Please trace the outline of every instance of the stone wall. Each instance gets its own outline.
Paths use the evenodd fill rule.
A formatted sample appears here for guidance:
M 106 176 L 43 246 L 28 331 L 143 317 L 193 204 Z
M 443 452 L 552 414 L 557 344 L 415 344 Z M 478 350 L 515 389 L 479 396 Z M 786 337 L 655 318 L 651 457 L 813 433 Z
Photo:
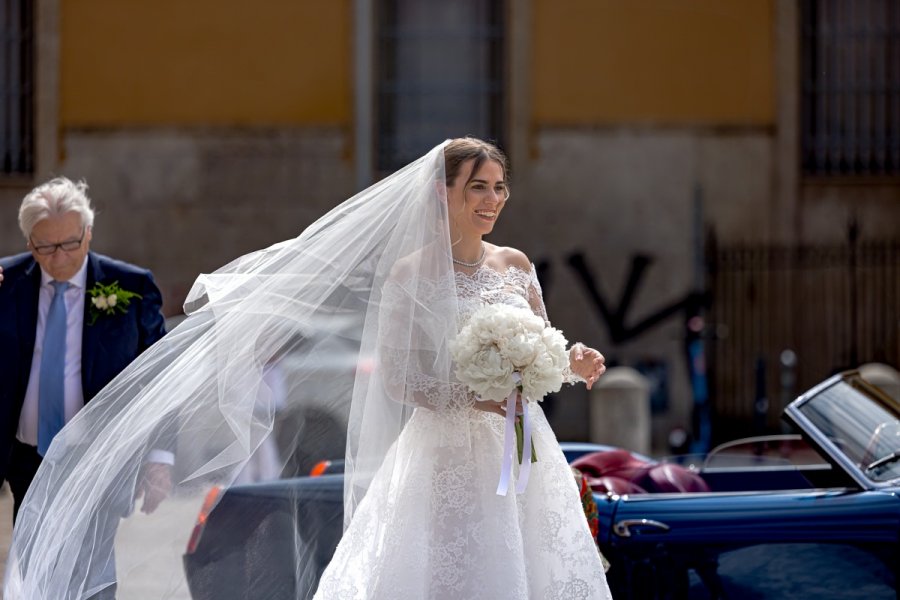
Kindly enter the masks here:
M 353 173 L 345 132 L 334 129 L 265 130 L 153 130 L 75 131 L 67 133 L 63 141 L 65 156 L 57 172 L 74 179 L 86 179 L 97 212 L 92 249 L 152 269 L 164 294 L 166 315 L 179 314 L 182 301 L 198 273 L 214 269 L 245 253 L 297 235 L 310 223 L 353 193 Z M 15 212 L 22 196 L 29 190 L 25 187 L 3 189 L 0 196 L 4 212 L 0 242 L 0 256 L 24 250 L 23 241 L 15 223 Z

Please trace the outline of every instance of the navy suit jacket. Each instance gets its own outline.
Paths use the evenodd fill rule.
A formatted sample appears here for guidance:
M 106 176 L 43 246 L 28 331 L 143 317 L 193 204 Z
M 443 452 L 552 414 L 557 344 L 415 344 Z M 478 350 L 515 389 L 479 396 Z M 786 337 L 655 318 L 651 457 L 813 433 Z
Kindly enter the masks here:
M 148 270 L 90 252 L 88 256 L 86 290 L 98 283 L 109 284 L 115 282 L 123 289 L 141 294 L 142 298 L 133 298 L 126 313 L 100 316 L 93 325 L 89 325 L 90 299 L 86 299 L 82 344 L 82 387 L 85 404 L 89 401 L 136 357 L 165 334 L 164 321 L 161 311 L 161 294 Z M 17 429 L 29 378 L 35 343 L 41 270 L 29 252 L 0 259 L 4 278 L 0 288 L 0 483 L 5 479 L 10 453 Z

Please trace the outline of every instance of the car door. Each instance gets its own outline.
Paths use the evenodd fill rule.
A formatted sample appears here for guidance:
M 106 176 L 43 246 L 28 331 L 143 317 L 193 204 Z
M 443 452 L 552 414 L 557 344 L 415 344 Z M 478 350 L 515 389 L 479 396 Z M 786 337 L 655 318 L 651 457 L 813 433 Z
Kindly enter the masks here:
M 682 494 L 665 494 L 614 498 L 614 510 L 602 511 L 611 517 L 601 533 L 605 551 L 614 565 L 608 574 L 616 598 L 866 598 L 895 598 L 898 538 L 898 498 L 891 492 L 840 490 L 793 491 L 789 492 Z

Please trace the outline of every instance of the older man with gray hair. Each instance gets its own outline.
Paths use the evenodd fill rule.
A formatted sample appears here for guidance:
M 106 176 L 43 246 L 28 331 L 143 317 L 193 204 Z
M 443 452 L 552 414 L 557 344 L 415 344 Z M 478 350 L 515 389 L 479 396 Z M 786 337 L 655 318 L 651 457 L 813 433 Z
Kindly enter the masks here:
M 59 176 L 33 189 L 22 201 L 17 218 L 29 252 L 0 259 L 0 437 L 0 481 L 7 480 L 14 496 L 14 519 L 31 482 L 55 436 L 71 418 L 136 357 L 165 334 L 161 308 L 161 295 L 149 271 L 90 251 L 95 216 L 83 182 L 76 183 Z M 144 497 L 142 510 L 152 512 L 171 489 L 170 466 L 174 457 L 167 447 L 150 451 L 134 495 Z

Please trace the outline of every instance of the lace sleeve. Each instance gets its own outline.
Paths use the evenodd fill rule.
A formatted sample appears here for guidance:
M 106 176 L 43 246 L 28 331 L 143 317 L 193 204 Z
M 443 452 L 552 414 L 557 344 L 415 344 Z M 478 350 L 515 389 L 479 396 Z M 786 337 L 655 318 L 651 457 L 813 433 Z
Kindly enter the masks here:
M 408 362 L 409 354 L 406 350 L 384 347 L 380 351 L 380 365 L 384 373 L 384 384 L 390 396 L 398 402 L 418 407 L 440 410 L 465 408 L 474 404 L 475 396 L 465 385 L 457 382 L 444 381 L 428 373 L 426 369 L 412 361 Z
M 541 286 L 537 277 L 535 266 L 532 263 L 530 278 L 526 290 L 526 297 L 530 306 L 535 314 L 543 318 L 548 327 L 551 325 L 547 313 L 545 304 L 543 299 Z M 586 381 L 581 377 L 572 371 L 568 365 L 564 370 L 563 374 L 565 383 L 573 384 Z
M 475 398 L 465 385 L 453 380 L 452 366 L 445 336 L 432 334 L 428 325 L 431 318 L 445 318 L 452 307 L 441 307 L 439 298 L 448 298 L 448 290 L 436 289 L 433 305 L 409 301 L 413 296 L 402 286 L 389 282 L 385 287 L 379 329 L 379 342 L 376 350 L 377 364 L 385 391 L 391 399 L 404 404 L 436 410 L 448 410 L 464 408 L 474 404 Z M 408 319 L 408 311 L 427 314 Z
M 532 263 L 529 280 L 526 287 L 526 297 L 535 315 L 542 317 L 549 327 L 550 323 L 547 313 L 542 294 L 542 289 L 538 280 L 535 267 Z

